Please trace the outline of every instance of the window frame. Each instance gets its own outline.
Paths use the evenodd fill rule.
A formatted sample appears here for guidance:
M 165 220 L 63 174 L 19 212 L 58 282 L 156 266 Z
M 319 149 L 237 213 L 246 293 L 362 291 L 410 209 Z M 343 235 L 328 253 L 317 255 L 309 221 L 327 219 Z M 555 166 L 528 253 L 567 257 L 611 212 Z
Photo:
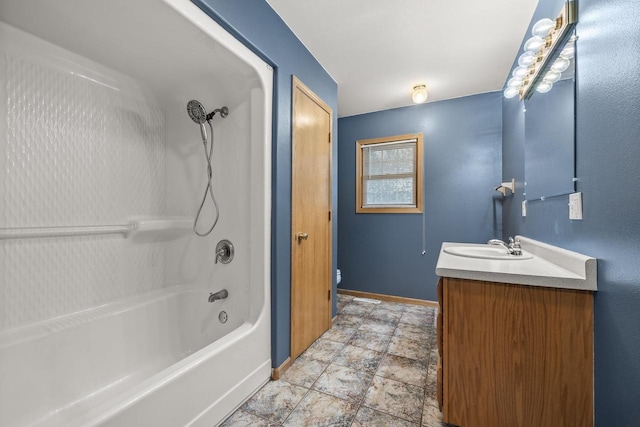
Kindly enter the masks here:
M 376 138 L 356 141 L 356 213 L 423 213 L 423 133 L 417 133 L 415 134 L 407 134 Z M 363 173 L 363 148 L 367 146 L 379 144 L 386 144 L 410 140 L 416 139 L 416 165 L 415 206 L 379 206 L 363 207 L 364 178 Z

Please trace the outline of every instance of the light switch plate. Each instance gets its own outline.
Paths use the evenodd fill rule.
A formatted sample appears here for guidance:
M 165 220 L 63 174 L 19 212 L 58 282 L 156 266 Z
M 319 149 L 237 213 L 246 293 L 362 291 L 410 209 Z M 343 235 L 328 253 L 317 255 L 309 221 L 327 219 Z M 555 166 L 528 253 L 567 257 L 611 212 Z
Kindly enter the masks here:
M 577 192 L 569 195 L 569 219 L 574 220 L 583 220 L 582 199 L 582 192 Z
M 522 207 L 521 209 L 522 213 L 522 217 L 526 217 L 527 211 L 527 203 L 525 199 L 523 202 L 522 200 Z

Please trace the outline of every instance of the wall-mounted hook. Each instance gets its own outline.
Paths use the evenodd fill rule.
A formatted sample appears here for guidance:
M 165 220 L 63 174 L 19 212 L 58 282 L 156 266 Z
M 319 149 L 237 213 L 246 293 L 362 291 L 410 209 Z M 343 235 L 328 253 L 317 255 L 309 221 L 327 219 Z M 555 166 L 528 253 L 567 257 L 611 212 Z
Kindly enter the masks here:
M 509 191 L 513 194 L 515 193 L 515 179 L 512 179 L 511 182 L 502 182 L 500 186 L 495 187 L 494 190 L 499 191 L 503 196 L 507 196 Z

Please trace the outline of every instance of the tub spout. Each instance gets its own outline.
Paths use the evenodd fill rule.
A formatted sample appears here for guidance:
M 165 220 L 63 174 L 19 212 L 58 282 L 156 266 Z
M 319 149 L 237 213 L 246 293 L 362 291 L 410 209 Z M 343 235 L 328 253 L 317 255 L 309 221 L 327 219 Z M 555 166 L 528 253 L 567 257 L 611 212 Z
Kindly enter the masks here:
M 228 290 L 227 292 L 226 288 L 215 293 L 210 293 L 208 300 L 211 303 L 217 300 L 227 299 L 228 295 Z

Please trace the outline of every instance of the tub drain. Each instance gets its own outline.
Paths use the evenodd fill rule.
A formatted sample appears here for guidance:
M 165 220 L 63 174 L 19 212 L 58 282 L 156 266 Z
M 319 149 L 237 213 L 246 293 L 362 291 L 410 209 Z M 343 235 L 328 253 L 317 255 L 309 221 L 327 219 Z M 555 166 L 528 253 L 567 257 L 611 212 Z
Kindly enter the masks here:
M 228 315 L 225 311 L 221 311 L 218 316 L 221 323 L 226 323 L 228 319 Z

